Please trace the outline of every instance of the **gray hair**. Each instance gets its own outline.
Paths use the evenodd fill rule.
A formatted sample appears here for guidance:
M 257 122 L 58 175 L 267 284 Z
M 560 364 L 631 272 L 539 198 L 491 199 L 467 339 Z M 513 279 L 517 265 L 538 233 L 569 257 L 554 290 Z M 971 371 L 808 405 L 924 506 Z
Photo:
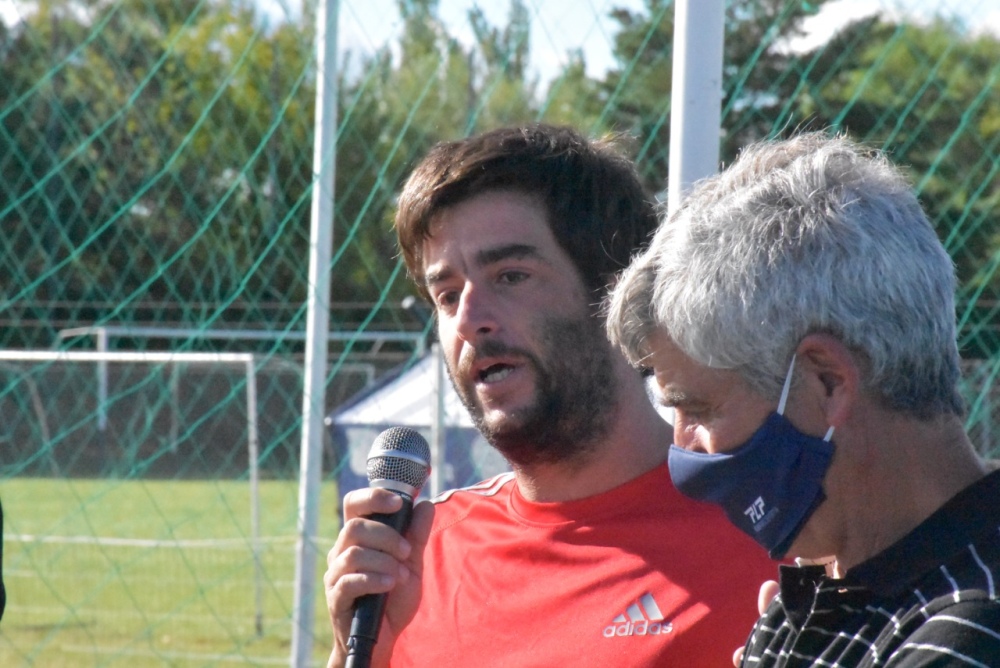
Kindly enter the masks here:
M 809 333 L 826 332 L 837 337 L 863 359 L 863 384 L 888 408 L 924 417 L 946 412 L 961 415 L 965 408 L 957 391 L 959 356 L 956 341 L 954 299 L 956 285 L 955 268 L 902 173 L 878 152 L 867 150 L 845 138 L 809 132 L 789 140 L 763 142 L 747 147 L 729 169 L 697 184 L 680 209 L 658 229 L 649 247 L 624 271 L 608 300 L 608 334 L 634 364 L 641 364 L 648 351 L 647 338 L 658 329 L 693 360 L 706 366 L 736 371 L 757 393 L 776 398 L 795 347 Z

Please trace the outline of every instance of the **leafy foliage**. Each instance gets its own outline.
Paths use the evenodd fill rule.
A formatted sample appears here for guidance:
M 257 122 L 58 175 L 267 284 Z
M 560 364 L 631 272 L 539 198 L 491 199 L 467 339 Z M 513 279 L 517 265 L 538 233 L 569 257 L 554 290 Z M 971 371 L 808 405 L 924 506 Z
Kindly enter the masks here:
M 15 27 L 0 26 L 0 265 L 0 280 L 11 327 L 0 329 L 2 345 L 49 345 L 56 328 L 83 322 L 151 322 L 189 326 L 299 327 L 304 311 L 311 189 L 314 81 L 311 20 L 268 27 L 250 3 L 238 0 L 46 0 Z M 613 131 L 634 136 L 634 154 L 650 193 L 662 192 L 667 177 L 674 2 L 647 0 L 640 10 L 614 9 L 614 66 L 598 77 L 589 76 L 582 52 L 570 52 L 558 77 L 542 83 L 530 68 L 532 8 L 523 0 L 510 0 L 506 23 L 493 26 L 475 4 L 467 14 L 472 43 L 461 42 L 439 18 L 439 0 L 397 0 L 402 26 L 398 39 L 370 53 L 348 53 L 339 76 L 333 299 L 339 303 L 379 305 L 334 314 L 333 327 L 350 330 L 364 320 L 392 329 L 413 326 L 391 306 L 411 291 L 399 268 L 391 222 L 396 193 L 411 167 L 434 143 L 504 124 L 537 120 L 570 124 L 595 134 Z M 726 12 L 722 161 L 727 163 L 745 143 L 803 127 L 841 129 L 887 150 L 913 169 L 916 186 L 961 269 L 968 312 L 984 310 L 983 291 L 994 292 L 998 175 L 1000 41 L 941 20 L 924 25 L 875 17 L 855 22 L 808 52 L 794 47 L 806 19 L 820 10 L 825 1 L 731 0 Z

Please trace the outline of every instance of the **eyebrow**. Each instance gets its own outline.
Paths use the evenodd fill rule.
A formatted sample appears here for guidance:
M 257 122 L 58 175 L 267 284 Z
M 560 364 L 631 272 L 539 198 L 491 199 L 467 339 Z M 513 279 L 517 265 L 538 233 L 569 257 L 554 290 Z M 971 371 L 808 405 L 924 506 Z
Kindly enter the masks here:
M 483 267 L 498 262 L 509 259 L 522 259 L 528 257 L 541 257 L 536 247 L 528 244 L 517 244 L 515 243 L 481 250 L 476 255 L 476 263 L 478 267 Z
M 511 243 L 478 251 L 475 256 L 475 264 L 479 269 L 508 259 L 539 258 L 543 257 L 535 246 L 529 244 Z M 425 286 L 429 287 L 450 278 L 454 272 L 447 267 L 441 270 L 427 273 L 424 278 Z

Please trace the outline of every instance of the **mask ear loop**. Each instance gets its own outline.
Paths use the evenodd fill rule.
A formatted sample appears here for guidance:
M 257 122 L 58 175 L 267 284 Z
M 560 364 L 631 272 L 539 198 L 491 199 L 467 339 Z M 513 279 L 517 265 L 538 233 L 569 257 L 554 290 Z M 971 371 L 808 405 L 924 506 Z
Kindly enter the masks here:
M 777 413 L 780 415 L 784 415 L 785 407 L 789 393 L 796 358 L 795 354 L 793 354 L 783 387 L 779 402 L 777 409 Z
M 789 393 L 795 364 L 796 356 L 793 354 L 783 387 L 776 413 L 780 415 L 784 415 L 785 407 Z M 834 427 L 830 425 L 823 438 L 823 442 L 829 442 L 832 438 L 834 431 Z

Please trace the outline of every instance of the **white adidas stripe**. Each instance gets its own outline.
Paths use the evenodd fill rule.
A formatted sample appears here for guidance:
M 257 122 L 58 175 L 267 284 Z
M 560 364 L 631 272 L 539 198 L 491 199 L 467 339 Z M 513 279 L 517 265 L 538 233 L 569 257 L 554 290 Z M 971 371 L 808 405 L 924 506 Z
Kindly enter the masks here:
M 514 472 L 505 472 L 497 475 L 484 481 L 471 486 L 447 490 L 443 492 L 431 499 L 431 503 L 440 503 L 448 501 L 455 494 L 461 492 L 466 492 L 486 497 L 493 496 L 497 494 L 506 484 L 514 480 Z

